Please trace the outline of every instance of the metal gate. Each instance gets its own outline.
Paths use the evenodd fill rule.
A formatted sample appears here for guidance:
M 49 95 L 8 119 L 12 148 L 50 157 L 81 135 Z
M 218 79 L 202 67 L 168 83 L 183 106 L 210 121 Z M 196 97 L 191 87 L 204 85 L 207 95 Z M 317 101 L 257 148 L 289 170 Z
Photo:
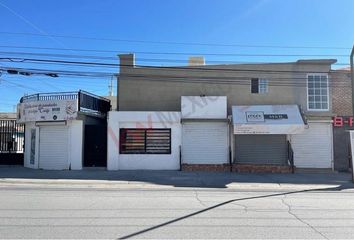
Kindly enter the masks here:
M 84 154 L 84 167 L 107 167 L 107 126 L 103 124 L 103 125 L 85 125 Z
M 17 124 L 15 120 L 0 120 L 0 165 L 23 165 L 24 157 L 24 138 L 25 140 L 24 133 L 24 124 Z

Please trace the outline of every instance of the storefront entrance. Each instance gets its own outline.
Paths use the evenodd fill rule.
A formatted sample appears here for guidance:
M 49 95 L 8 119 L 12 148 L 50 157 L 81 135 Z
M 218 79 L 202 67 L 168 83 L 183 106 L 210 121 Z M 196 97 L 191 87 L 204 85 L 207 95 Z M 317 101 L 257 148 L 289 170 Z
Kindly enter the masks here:
M 85 125 L 85 129 L 84 150 L 84 167 L 107 167 L 107 129 L 106 125 Z
M 287 165 L 287 144 L 286 135 L 235 135 L 235 162 L 242 164 L 249 164 L 272 165 Z

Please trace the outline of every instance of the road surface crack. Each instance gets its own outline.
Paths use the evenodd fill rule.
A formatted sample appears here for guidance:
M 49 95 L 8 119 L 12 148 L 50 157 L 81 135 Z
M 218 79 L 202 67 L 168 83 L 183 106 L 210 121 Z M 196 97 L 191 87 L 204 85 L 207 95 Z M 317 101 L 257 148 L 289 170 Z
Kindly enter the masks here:
M 245 213 L 248 213 L 248 207 L 246 205 L 237 203 L 231 203 L 234 205 L 242 207 Z
M 204 207 L 208 207 L 207 206 L 199 197 L 197 190 L 194 191 L 196 200 Z
M 302 223 L 306 225 L 312 229 L 314 231 L 323 237 L 323 238 L 328 239 L 323 233 L 318 230 L 313 226 L 304 220 L 302 219 L 294 213 L 292 212 L 292 208 L 290 204 L 285 201 L 286 195 L 283 195 L 283 198 L 281 200 L 284 205 L 288 208 L 288 214 L 292 215 L 295 218 Z

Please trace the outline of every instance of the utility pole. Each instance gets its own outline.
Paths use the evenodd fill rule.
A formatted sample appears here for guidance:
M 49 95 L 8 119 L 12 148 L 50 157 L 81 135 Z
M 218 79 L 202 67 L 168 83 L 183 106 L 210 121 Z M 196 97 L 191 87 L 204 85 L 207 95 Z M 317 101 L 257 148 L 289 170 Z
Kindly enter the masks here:
M 354 86 L 354 69 L 353 65 L 354 63 L 353 59 L 354 53 L 354 45 L 353 45 L 350 57 L 350 68 L 351 74 L 352 90 L 352 111 L 354 111 L 354 90 L 353 92 Z
M 354 111 L 354 76 L 354 66 L 353 68 L 354 62 L 353 58 L 354 54 L 354 46 L 353 44 L 352 50 L 350 56 L 350 65 L 351 79 L 352 85 L 351 83 L 352 101 L 352 115 Z M 352 180 L 354 183 L 354 167 L 353 160 L 354 156 L 353 155 L 354 149 L 352 149 L 351 165 L 352 171 Z M 350 134 L 351 147 L 353 148 L 353 140 L 354 142 L 353 136 L 354 138 L 353 134 Z
M 110 82 L 109 87 L 109 91 L 108 95 L 111 96 L 113 96 L 113 77 L 115 76 L 112 76 Z

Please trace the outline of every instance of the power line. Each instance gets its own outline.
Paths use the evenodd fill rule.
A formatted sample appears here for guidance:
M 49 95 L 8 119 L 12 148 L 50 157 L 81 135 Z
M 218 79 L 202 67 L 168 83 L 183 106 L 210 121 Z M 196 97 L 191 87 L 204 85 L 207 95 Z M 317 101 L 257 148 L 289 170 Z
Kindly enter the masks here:
M 214 56 L 237 56 L 240 54 L 238 53 L 213 53 L 207 52 L 209 53 L 195 52 L 160 52 L 142 51 L 120 50 L 107 50 L 89 49 L 67 48 L 62 48 L 44 47 L 40 47 L 20 46 L 0 45 L 0 48 L 6 48 L 25 49 L 44 50 L 65 51 L 69 51 L 74 52 L 72 51 L 82 52 L 86 52 L 107 53 L 121 54 L 128 53 L 144 54 L 153 55 L 186 55 L 188 56 L 193 55 Z M 308 54 L 297 54 L 295 55 L 301 56 L 305 56 Z M 347 56 L 349 55 L 345 55 L 343 56 Z
M 76 55 L 63 54 L 43 53 L 38 53 L 18 52 L 14 52 L 0 51 L 0 55 L 8 54 L 9 55 L 14 55 L 37 56 L 41 56 L 58 58 L 61 57 L 67 58 L 84 59 L 89 59 L 110 60 L 115 60 L 119 59 L 116 57 L 98 56 Z M 142 62 L 158 62 L 181 63 L 186 63 L 187 61 L 188 60 L 178 59 L 170 59 L 158 58 L 160 59 L 152 58 L 136 58 L 137 61 Z M 207 63 L 232 64 L 260 64 L 260 62 L 248 62 L 238 61 L 218 60 L 207 61 Z M 325 57 L 332 56 L 330 57 L 338 56 L 342 56 L 340 55 L 313 55 L 309 54 L 307 55 L 287 55 L 285 56 L 292 57 L 296 56 L 317 57 Z M 332 65 L 350 65 L 347 63 L 335 63 Z M 256 55 L 256 54 L 252 57 L 259 56 L 267 56 L 265 55 Z M 276 55 L 266 55 L 274 57 Z M 280 56 L 282 55 L 278 55 L 276 56 Z
M 158 69 L 178 71 L 184 70 L 195 71 L 211 71 L 215 72 L 219 71 L 226 72 L 258 72 L 271 74 L 284 73 L 307 73 L 310 71 L 296 70 L 278 70 L 256 69 L 251 69 L 243 68 L 240 65 L 241 68 L 237 69 L 225 68 L 219 68 L 221 67 L 216 65 L 214 66 L 208 65 L 200 66 L 196 67 L 196 66 L 150 66 L 142 65 L 135 65 L 135 67 L 140 68 L 154 69 Z M 16 58 L 6 57 L 4 58 L 0 58 L 0 60 L 8 60 L 12 62 L 20 63 L 22 62 L 29 61 L 47 63 L 56 63 L 71 64 L 75 65 L 75 64 L 91 66 L 108 66 L 121 67 L 123 66 L 128 67 L 132 67 L 131 65 L 127 65 L 111 63 L 101 63 L 93 62 L 73 61 L 59 60 L 45 59 L 23 58 Z M 320 73 L 328 73 L 328 71 L 317 72 Z M 44 70 L 47 71 L 53 71 L 51 70 Z
M 77 36 L 68 35 L 48 34 L 33 33 L 17 32 L 11 32 L 1 31 L 0 34 L 15 35 L 35 36 L 46 37 L 51 36 L 49 37 L 66 38 L 86 40 L 105 41 L 122 42 L 152 44 L 156 44 L 179 45 L 186 45 L 203 46 L 226 47 L 233 47 L 256 48 L 269 48 L 292 49 L 343 49 L 347 50 L 352 49 L 348 47 L 328 46 L 290 46 L 268 45 L 257 45 L 235 44 L 224 44 L 212 43 L 190 42 L 185 42 L 163 41 L 137 40 L 129 39 L 109 38 L 105 38 Z
M 166 76 L 162 75 L 140 74 L 142 75 L 132 74 L 125 74 L 126 77 L 131 77 L 138 80 L 147 81 L 154 81 L 175 82 L 198 83 L 221 84 L 233 84 L 246 85 L 250 85 L 250 77 L 240 77 L 242 76 L 234 77 L 213 77 L 191 76 L 179 76 L 173 75 L 175 76 L 168 75 Z M 270 80 L 269 85 L 272 86 L 297 86 L 302 87 L 307 86 L 307 82 L 303 81 L 299 82 L 295 80 L 307 80 L 307 78 L 267 78 Z M 337 87 L 351 87 L 347 82 L 334 81 L 336 82 L 329 82 L 328 86 Z M 63 73 L 57 73 L 72 76 L 86 76 L 84 75 L 80 75 L 77 73 L 63 71 Z M 335 78 L 330 78 L 333 80 Z

